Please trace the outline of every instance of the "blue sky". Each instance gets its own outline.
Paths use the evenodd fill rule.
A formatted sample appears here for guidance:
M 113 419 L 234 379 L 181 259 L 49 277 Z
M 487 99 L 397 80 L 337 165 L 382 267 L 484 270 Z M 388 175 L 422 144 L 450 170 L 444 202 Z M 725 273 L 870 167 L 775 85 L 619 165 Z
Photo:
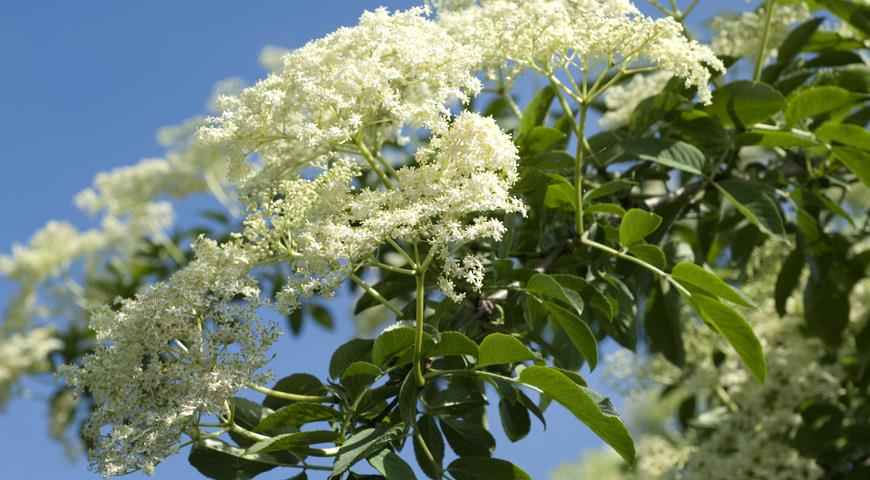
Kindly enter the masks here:
M 49 219 L 68 219 L 82 226 L 89 220 L 72 205 L 72 196 L 88 185 L 95 173 L 162 154 L 154 138 L 156 130 L 202 112 L 214 81 L 238 75 L 252 82 L 263 75 L 256 61 L 261 47 L 270 44 L 293 48 L 342 26 L 353 24 L 363 8 L 405 8 L 415 2 L 330 0 L 316 2 L 265 0 L 250 1 L 156 0 L 145 2 L 36 0 L 0 2 L 0 95 L 3 114 L 0 118 L 0 165 L 4 166 L 0 175 L 0 251 L 8 252 L 14 242 L 24 241 Z M 97 475 L 86 470 L 83 460 L 66 461 L 62 448 L 48 438 L 44 403 L 30 400 L 14 400 L 0 417 L 0 471 L 18 478 L 99 479 Z M 550 470 L 577 457 L 579 451 L 602 444 L 595 436 L 563 410 L 554 406 L 548 413 L 549 428 L 545 433 L 537 424 L 528 440 L 513 445 L 501 436 L 495 456 L 512 459 L 537 479 L 545 478 Z M 279 372 L 304 371 L 324 375 L 330 351 L 353 334 L 353 326 L 346 321 L 332 335 L 309 326 L 301 340 L 282 338 L 281 355 L 272 366 Z M 199 478 L 182 453 L 157 469 L 157 478 Z M 703 0 L 694 18 L 705 18 L 718 8 L 713 1 Z M 13 292 L 8 282 L 0 280 L 0 308 Z M 291 472 L 285 471 L 261 478 L 287 478 Z

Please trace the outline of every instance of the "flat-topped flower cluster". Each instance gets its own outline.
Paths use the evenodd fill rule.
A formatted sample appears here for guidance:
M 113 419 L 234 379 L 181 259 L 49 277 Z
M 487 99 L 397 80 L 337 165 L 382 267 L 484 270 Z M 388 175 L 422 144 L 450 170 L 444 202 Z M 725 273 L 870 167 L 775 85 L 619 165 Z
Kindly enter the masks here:
M 427 263 L 438 264 L 440 293 L 455 300 L 482 286 L 485 263 L 462 247 L 484 239 L 499 240 L 504 233 L 503 214 L 526 212 L 523 203 L 510 192 L 517 179 L 518 153 L 513 141 L 492 119 L 470 112 L 454 113 L 481 90 L 480 72 L 530 69 L 550 76 L 556 68 L 590 70 L 595 64 L 660 68 L 663 76 L 680 78 L 706 102 L 710 97 L 707 81 L 722 65 L 708 48 L 687 39 L 677 21 L 645 17 L 627 0 L 496 0 L 479 2 L 437 2 L 437 18 L 425 7 L 390 13 L 384 9 L 363 13 L 357 26 L 344 28 L 281 56 L 267 54 L 270 76 L 234 95 L 221 95 L 215 102 L 218 114 L 205 120 L 195 142 L 180 153 L 101 175 L 77 200 L 86 210 L 155 223 L 147 213 L 158 197 L 181 197 L 207 188 L 222 196 L 215 183 L 226 179 L 245 204 L 243 228 L 223 244 L 203 238 L 194 246 L 195 258 L 166 281 L 143 289 L 133 298 L 95 309 L 91 323 L 99 345 L 80 365 L 64 370 L 69 385 L 93 397 L 95 409 L 85 432 L 96 441 L 92 459 L 97 469 L 109 476 L 140 468 L 150 473 L 162 459 L 176 451 L 182 435 L 196 430 L 201 415 L 219 414 L 235 392 L 263 379 L 269 348 L 278 334 L 274 326 L 260 318 L 256 310 L 268 303 L 251 273 L 264 264 L 282 263 L 290 268 L 276 304 L 286 314 L 312 295 L 328 296 L 360 267 L 377 263 L 379 249 L 388 244 L 420 246 Z M 98 252 L 106 236 L 96 235 L 55 248 L 62 225 L 56 225 L 1 264 L 6 273 L 39 282 L 88 252 Z M 424 128 L 432 138 L 412 155 L 412 163 L 397 168 L 381 155 L 385 144 L 403 145 L 406 133 Z M 374 172 L 382 183 L 372 188 L 363 179 Z

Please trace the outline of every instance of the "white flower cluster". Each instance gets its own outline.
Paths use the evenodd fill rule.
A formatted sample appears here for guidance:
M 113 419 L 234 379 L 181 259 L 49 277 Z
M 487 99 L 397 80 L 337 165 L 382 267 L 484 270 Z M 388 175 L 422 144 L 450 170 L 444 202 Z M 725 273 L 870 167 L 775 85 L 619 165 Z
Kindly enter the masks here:
M 123 167 L 97 174 L 91 187 L 79 193 L 75 199 L 77 206 L 90 214 L 102 213 L 107 216 L 119 218 L 140 217 L 139 223 L 149 222 L 149 212 L 155 204 L 162 203 L 171 208 L 163 199 L 180 199 L 209 190 L 222 201 L 227 194 L 219 182 L 226 176 L 226 157 L 219 148 L 193 141 L 194 134 L 205 121 L 201 117 L 190 119 L 179 125 L 161 128 L 158 134 L 158 142 L 168 150 L 163 158 L 144 159 L 134 165 Z M 223 95 L 241 90 L 239 79 L 229 79 L 215 84 L 211 102 Z
M 61 349 L 64 345 L 55 335 L 55 330 L 50 327 L 39 327 L 23 332 L 17 332 L 0 339 L 0 408 L 5 403 L 9 396 L 14 382 L 24 375 L 47 371 L 51 365 L 47 356 L 52 352 Z
M 364 139 L 370 147 L 391 139 L 395 140 L 406 125 L 444 132 L 449 114 L 447 103 L 454 99 L 465 100 L 480 89 L 480 82 L 471 74 L 478 60 L 476 53 L 450 37 L 447 32 L 424 16 L 424 8 L 390 14 L 384 9 L 363 13 L 357 26 L 340 29 L 287 54 L 283 59 L 284 67 L 236 96 L 226 96 L 218 101 L 222 115 L 210 119 L 211 125 L 199 133 L 206 143 L 225 146 L 231 154 L 231 178 L 244 186 L 265 185 L 297 176 L 300 168 L 319 164 L 331 159 L 335 150 L 352 147 L 355 140 Z M 257 173 L 252 170 L 248 157 L 255 154 L 263 164 Z
M 599 119 L 599 125 L 611 129 L 617 128 L 626 125 L 631 114 L 642 101 L 661 92 L 673 76 L 669 71 L 659 71 L 649 74 L 639 74 L 634 76 L 626 83 L 612 86 L 605 92 L 604 101 L 608 111 Z
M 482 68 L 492 70 L 512 64 L 520 68 L 528 67 L 547 73 L 559 68 L 579 68 L 590 70 L 600 63 L 629 67 L 637 63 L 651 64 L 684 80 L 687 87 L 696 88 L 702 101 L 709 102 L 711 96 L 708 86 L 710 75 L 708 68 L 723 71 L 724 67 L 709 48 L 685 37 L 682 26 L 671 18 L 654 19 L 641 15 L 629 0 L 483 0 L 480 5 L 462 9 L 444 10 L 439 12 L 438 22 L 463 44 L 471 45 L 482 54 Z
M 396 172 L 397 185 L 390 190 L 356 189 L 353 181 L 362 173 L 359 165 L 346 158 L 338 160 L 312 179 L 299 178 L 282 182 L 258 197 L 263 207 L 247 218 L 243 235 L 246 244 L 262 258 L 285 256 L 292 260 L 293 271 L 279 298 L 284 311 L 294 309 L 299 298 L 317 294 L 327 295 L 380 246 L 388 240 L 426 243 L 443 263 L 440 285 L 445 294 L 457 299 L 462 297 L 454 292 L 452 280 L 459 277 L 473 288 L 481 287 L 483 268 L 478 259 L 468 256 L 461 260 L 453 259 L 452 250 L 476 239 L 486 237 L 499 239 L 504 229 L 501 221 L 484 216 L 488 212 L 524 212 L 523 205 L 508 192 L 517 177 L 516 167 L 517 151 L 509 136 L 502 132 L 493 120 L 469 112 L 457 117 L 446 132 L 433 138 L 428 147 L 417 151 L 417 166 L 404 167 Z
M 755 60 L 759 53 L 766 21 L 766 11 L 763 5 L 758 10 L 745 12 L 738 16 L 721 16 L 714 18 L 710 24 L 710 29 L 716 32 L 711 42 L 711 48 L 718 55 L 737 57 L 746 57 Z M 811 13 L 805 2 L 786 4 L 780 2 L 773 11 L 770 28 L 768 34 L 768 44 L 769 53 L 775 52 L 776 47 L 785 39 L 794 24 L 810 17 Z
M 196 259 L 165 282 L 155 285 L 131 299 L 122 301 L 117 311 L 106 305 L 95 313 L 91 325 L 97 336 L 98 344 L 94 353 L 85 357 L 80 367 L 66 366 L 63 371 L 68 383 L 80 393 L 87 392 L 93 396 L 95 409 L 84 433 L 96 441 L 91 457 L 94 466 L 105 475 L 117 475 L 140 468 L 150 474 L 159 461 L 176 452 L 181 434 L 194 431 L 200 415 L 222 411 L 224 402 L 249 382 L 266 381 L 266 375 L 259 373 L 267 361 L 266 352 L 277 337 L 275 326 L 261 322 L 255 310 L 261 305 L 256 281 L 247 275 L 252 262 L 247 253 L 233 244 L 221 246 L 210 240 L 201 240 L 196 247 Z
M 77 195 L 75 201 L 80 208 L 93 214 L 104 211 L 113 216 L 120 216 L 138 211 L 147 206 L 156 198 L 164 194 L 175 198 L 204 190 L 204 183 L 201 177 L 179 175 L 177 170 L 170 161 L 160 158 L 144 159 L 133 166 L 121 167 L 111 171 L 99 173 L 94 179 L 92 188 L 83 191 Z

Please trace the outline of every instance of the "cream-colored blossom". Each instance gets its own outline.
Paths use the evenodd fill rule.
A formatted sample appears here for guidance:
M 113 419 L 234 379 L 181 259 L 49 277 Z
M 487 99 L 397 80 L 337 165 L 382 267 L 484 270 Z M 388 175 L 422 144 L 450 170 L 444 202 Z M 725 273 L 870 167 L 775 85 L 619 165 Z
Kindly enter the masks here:
M 8 398 L 13 385 L 21 376 L 47 371 L 51 366 L 48 356 L 52 352 L 63 348 L 63 343 L 56 336 L 55 328 L 50 327 L 41 327 L 22 332 L 17 332 L 0 338 L 0 409 Z
M 231 179 L 250 185 L 254 173 L 247 158 L 254 153 L 261 162 L 258 184 L 296 177 L 299 169 L 331 159 L 336 150 L 353 148 L 354 138 L 363 139 L 370 147 L 395 138 L 405 126 L 424 127 L 439 133 L 446 128 L 449 102 L 456 99 L 465 100 L 480 89 L 480 82 L 471 74 L 479 59 L 474 52 L 452 38 L 440 27 L 424 16 L 424 8 L 390 14 L 384 9 L 363 13 L 356 27 L 342 28 L 285 55 L 283 68 L 234 97 L 223 97 L 220 102 L 221 115 L 210 119 L 211 126 L 201 130 L 201 138 L 208 143 L 225 146 L 232 155 Z
M 604 102 L 608 111 L 600 118 L 599 123 L 603 127 L 612 129 L 626 125 L 631 114 L 638 105 L 645 99 L 660 93 L 672 77 L 671 72 L 659 71 L 647 75 L 639 74 L 632 77 L 628 82 L 610 87 L 605 93 Z
M 106 306 L 96 310 L 91 324 L 98 342 L 94 352 L 84 358 L 80 367 L 68 366 L 63 369 L 67 382 L 79 392 L 87 391 L 94 399 L 95 408 L 84 432 L 95 442 L 91 456 L 94 467 L 106 475 L 118 475 L 137 468 L 151 474 L 159 462 L 176 451 L 182 434 L 194 428 L 200 415 L 221 412 L 225 401 L 248 383 L 267 380 L 261 371 L 268 359 L 266 352 L 277 336 L 274 326 L 261 322 L 255 310 L 260 306 L 258 283 L 248 275 L 253 260 L 245 251 L 232 244 L 221 246 L 210 240 L 201 240 L 195 248 L 196 258 L 167 281 L 153 286 L 131 299 L 121 301 L 118 310 Z
M 764 5 L 757 10 L 744 12 L 738 16 L 730 15 L 725 15 L 714 18 L 710 25 L 715 34 L 711 42 L 711 47 L 716 54 L 737 57 L 746 57 L 755 60 L 759 53 L 766 21 L 766 11 Z M 767 42 L 768 48 L 771 52 L 785 39 L 793 25 L 808 18 L 812 14 L 804 1 L 790 4 L 778 4 L 773 11 Z
M 696 88 L 702 101 L 709 103 L 711 96 L 708 86 L 710 75 L 708 68 L 721 71 L 725 68 L 709 48 L 685 37 L 682 26 L 671 18 L 654 19 L 641 15 L 631 2 L 616 0 L 609 1 L 589 0 L 492 0 L 464 9 L 439 12 L 438 22 L 463 44 L 471 45 L 482 54 L 482 68 L 493 69 L 513 65 L 549 73 L 561 68 L 590 70 L 602 63 L 617 64 L 623 69 L 637 64 L 651 64 L 684 80 L 686 86 Z
M 355 179 L 362 174 L 361 166 L 348 158 L 337 160 L 312 177 L 285 180 L 256 198 L 261 207 L 246 219 L 243 240 L 263 258 L 289 258 L 292 263 L 291 275 L 279 298 L 283 309 L 292 309 L 301 297 L 329 293 L 388 240 L 427 243 L 434 257 L 443 261 L 443 278 L 441 284 L 446 294 L 458 299 L 450 280 L 459 279 L 471 288 L 481 288 L 483 265 L 474 257 L 453 258 L 453 252 L 460 246 L 481 238 L 499 238 L 505 229 L 500 220 L 486 216 L 489 212 L 523 212 L 523 206 L 509 191 L 517 176 L 516 166 L 517 152 L 509 136 L 502 132 L 493 120 L 471 113 L 462 113 L 446 132 L 433 138 L 428 147 L 417 151 L 417 166 L 406 166 L 396 171 L 394 188 L 388 190 L 355 188 Z
M 287 49 L 282 47 L 271 45 L 267 45 L 266 47 L 262 48 L 259 54 L 258 59 L 261 66 L 270 72 L 278 72 L 284 68 L 284 57 L 291 52 Z
M 34 234 L 26 246 L 18 244 L 13 245 L 11 254 L 0 257 L 0 273 L 23 284 L 37 284 L 52 276 L 59 274 L 67 268 L 72 261 L 98 250 L 105 244 L 105 238 L 96 230 L 81 232 L 69 223 L 57 221 L 50 221 L 39 231 Z

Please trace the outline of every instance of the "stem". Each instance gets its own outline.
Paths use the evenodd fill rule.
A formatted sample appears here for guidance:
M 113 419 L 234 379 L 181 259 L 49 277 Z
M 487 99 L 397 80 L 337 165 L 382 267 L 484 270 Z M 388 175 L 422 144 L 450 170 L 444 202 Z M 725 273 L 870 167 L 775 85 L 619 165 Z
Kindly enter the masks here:
M 334 398 L 330 396 L 317 396 L 297 394 L 282 392 L 274 390 L 258 385 L 252 383 L 248 383 L 247 386 L 256 391 L 272 397 L 287 400 L 302 402 L 313 402 L 317 403 L 324 402 L 335 402 Z
M 379 163 L 361 140 L 357 137 L 354 137 L 354 142 L 360 153 L 367 161 L 372 169 L 378 176 L 387 190 L 392 190 L 393 186 L 389 179 L 381 168 Z
M 512 383 L 518 383 L 518 379 L 486 371 L 480 370 L 452 369 L 446 369 L 444 370 L 436 370 L 426 374 L 425 378 L 435 378 L 441 376 L 461 375 L 480 376 L 506 381 Z
M 585 128 L 588 110 L 588 104 L 584 103 L 580 105 L 580 114 L 579 129 L 575 162 L 574 180 L 575 188 L 576 218 L 576 229 L 578 235 L 582 235 L 584 231 L 583 204 L 582 201 L 583 197 L 582 190 L 585 144 Z
M 409 266 L 413 269 L 417 269 L 417 264 L 415 260 L 410 256 L 406 250 L 393 239 L 387 239 L 387 243 L 388 243 L 408 262 Z
M 418 387 L 423 387 L 425 384 L 425 379 L 422 372 L 421 357 L 423 334 L 425 302 L 425 273 L 422 271 L 416 275 L 416 325 L 415 340 L 413 354 L 413 359 L 415 380 Z
M 253 432 L 234 423 L 230 425 L 230 431 L 236 433 L 245 437 L 252 440 L 257 441 L 267 440 L 271 438 L 271 437 Z
M 430 462 L 435 470 L 436 476 L 436 480 L 442 478 L 441 466 L 435 459 L 433 455 L 424 441 L 421 434 L 415 429 L 414 433 L 414 437 L 417 441 L 421 448 L 425 456 Z
M 589 239 L 585 234 L 581 239 L 582 243 L 589 246 L 608 253 L 614 256 L 641 266 L 670 282 L 678 291 L 688 298 L 692 297 L 691 293 L 671 276 L 670 274 L 638 258 L 624 253 L 597 242 Z
M 355 274 L 350 275 L 351 280 L 362 288 L 374 298 L 382 304 L 387 307 L 391 310 L 397 315 L 401 315 L 401 311 L 396 307 L 391 304 L 378 292 L 367 283 Z
M 760 80 L 762 65 L 765 59 L 765 53 L 767 49 L 770 28 L 772 20 L 772 16 L 776 1 L 774 0 L 767 0 L 766 5 L 767 9 L 766 14 L 765 25 L 763 33 L 761 45 L 758 54 L 754 67 L 753 78 L 754 83 Z
M 389 271 L 396 273 L 407 275 L 415 275 L 417 271 L 398 267 L 391 265 L 379 261 L 375 261 L 370 263 L 366 264 L 367 266 L 374 267 Z

